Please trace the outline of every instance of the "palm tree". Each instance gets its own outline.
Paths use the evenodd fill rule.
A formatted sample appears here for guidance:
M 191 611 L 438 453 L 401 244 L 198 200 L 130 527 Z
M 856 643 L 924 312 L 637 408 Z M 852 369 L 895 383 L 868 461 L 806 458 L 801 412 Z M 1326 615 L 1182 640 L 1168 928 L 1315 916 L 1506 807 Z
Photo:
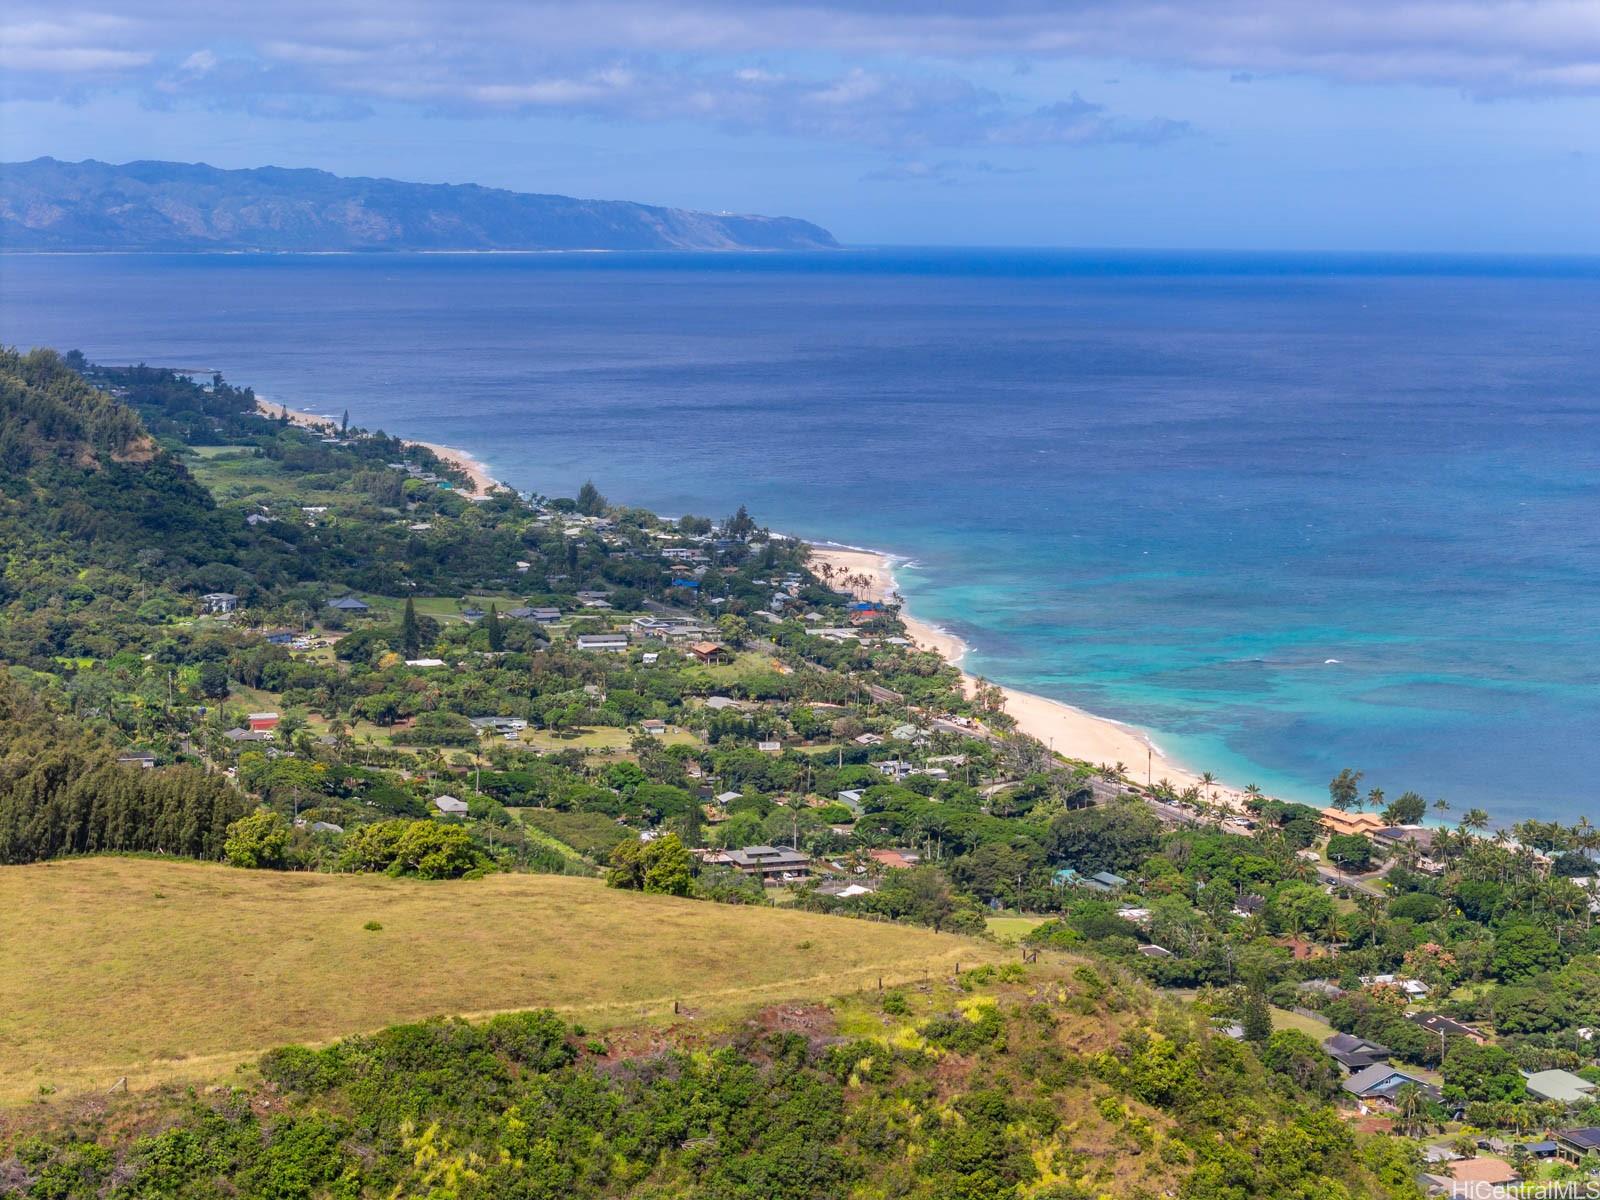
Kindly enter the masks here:
M 1441 820 L 1445 813 L 1449 810 L 1450 806 L 1448 802 L 1445 798 L 1441 797 L 1434 801 L 1432 806 Z
M 1425 1113 L 1425 1098 L 1420 1086 L 1414 1083 L 1405 1083 L 1395 1091 L 1394 1102 L 1403 1136 L 1412 1137 L 1418 1136 L 1421 1130 Z
M 1485 810 L 1475 807 L 1468 810 L 1461 818 L 1459 824 L 1463 830 L 1481 831 L 1488 826 L 1489 817 Z

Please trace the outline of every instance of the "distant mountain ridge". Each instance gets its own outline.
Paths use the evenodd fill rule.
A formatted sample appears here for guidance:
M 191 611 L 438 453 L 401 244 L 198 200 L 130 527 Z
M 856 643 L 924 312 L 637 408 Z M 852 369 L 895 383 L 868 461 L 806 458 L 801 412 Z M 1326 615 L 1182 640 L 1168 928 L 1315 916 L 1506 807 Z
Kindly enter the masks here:
M 203 165 L 144 160 L 117 165 L 91 160 L 71 164 L 48 157 L 0 165 L 0 247 L 13 250 L 288 251 L 429 250 L 672 250 L 829 249 L 839 245 L 826 229 L 798 218 L 709 213 L 628 202 L 521 193 L 475 185 L 423 184 L 376 178 L 343 177 L 319 170 L 270 167 L 230 170 Z

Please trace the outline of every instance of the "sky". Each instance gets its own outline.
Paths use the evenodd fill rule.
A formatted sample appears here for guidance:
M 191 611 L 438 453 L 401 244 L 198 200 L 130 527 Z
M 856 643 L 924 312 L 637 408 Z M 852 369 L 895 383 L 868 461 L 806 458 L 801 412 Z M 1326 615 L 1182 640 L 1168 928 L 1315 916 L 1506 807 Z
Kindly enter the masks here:
M 848 243 L 1578 253 L 1600 250 L 1600 0 L 601 0 L 580 5 L 529 0 L 273 0 L 10 1 L 0 12 L 0 159 L 170 159 L 233 167 L 272 165 L 811 218 Z

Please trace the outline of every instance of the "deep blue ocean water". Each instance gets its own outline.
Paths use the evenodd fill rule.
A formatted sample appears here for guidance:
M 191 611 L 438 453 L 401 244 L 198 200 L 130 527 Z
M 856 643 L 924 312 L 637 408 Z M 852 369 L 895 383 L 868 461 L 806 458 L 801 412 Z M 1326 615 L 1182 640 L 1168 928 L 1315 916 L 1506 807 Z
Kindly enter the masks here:
M 974 670 L 1150 728 L 1164 749 L 1233 781 L 1315 801 L 1339 767 L 1357 767 L 1392 795 L 1409 787 L 1509 819 L 1596 814 L 1600 754 L 1600 262 L 881 250 L 825 255 L 287 256 L 0 257 L 0 339 L 82 349 L 94 359 L 217 369 L 278 401 L 473 450 L 520 488 L 568 495 L 591 476 L 614 501 L 723 516 L 742 501 L 774 528 L 905 553 L 917 564 L 901 576 L 914 609 L 969 639 Z

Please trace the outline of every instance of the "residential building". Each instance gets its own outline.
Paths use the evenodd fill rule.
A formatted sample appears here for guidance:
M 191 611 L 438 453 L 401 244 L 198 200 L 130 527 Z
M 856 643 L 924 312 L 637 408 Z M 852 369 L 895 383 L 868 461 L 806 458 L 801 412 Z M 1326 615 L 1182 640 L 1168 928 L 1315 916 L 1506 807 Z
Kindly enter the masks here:
M 690 654 L 703 663 L 707 664 L 729 660 L 732 657 L 724 645 L 708 641 L 700 641 L 690 644 L 687 648 Z
M 576 648 L 581 651 L 626 652 L 629 648 L 629 639 L 626 633 L 580 634 L 576 639 Z
M 342 613 L 357 614 L 364 614 L 370 612 L 370 606 L 352 595 L 327 602 L 327 606 Z
M 1338 1033 L 1323 1040 L 1321 1044 L 1324 1051 L 1349 1073 L 1356 1073 L 1387 1061 L 1392 1051 L 1387 1047 L 1352 1034 Z
M 1409 1002 L 1416 1002 L 1426 997 L 1432 990 L 1424 981 L 1391 974 L 1379 974 L 1361 977 L 1362 986 L 1369 988 L 1394 988 Z
M 640 722 L 640 726 L 643 732 L 655 736 L 664 736 L 669 728 L 664 720 L 656 719 L 645 719 Z
M 1467 1038 L 1482 1045 L 1486 1040 L 1485 1035 L 1472 1026 L 1440 1014 L 1413 1012 L 1405 1013 L 1405 1019 L 1432 1033 L 1445 1038 L 1458 1036 Z
M 722 711 L 741 707 L 738 701 L 722 696 L 711 696 L 705 702 L 705 706 L 715 711 Z
M 920 855 L 910 850 L 898 849 L 875 849 L 870 851 L 869 856 L 871 860 L 888 869 L 906 869 L 916 866 L 920 861 Z
M 157 760 L 155 755 L 147 752 L 124 753 L 117 757 L 118 765 L 131 766 L 143 769 L 152 769 L 156 766 Z
M 507 736 L 517 733 L 527 728 L 528 721 L 522 718 L 506 716 L 482 716 L 469 719 L 475 730 L 481 735 L 487 733 L 495 733 Z
M 783 751 L 781 742 L 774 740 L 764 740 L 757 743 L 757 747 L 758 751 L 767 755 L 776 757 L 781 755 Z
M 1570 1129 L 1554 1133 L 1558 1156 L 1571 1162 L 1578 1163 L 1591 1153 L 1600 1154 L 1600 1127 L 1591 1126 Z
M 1552 1069 L 1524 1074 L 1528 1093 L 1537 1099 L 1573 1106 L 1591 1101 L 1595 1098 L 1596 1084 L 1566 1070 Z
M 1481 1154 L 1468 1158 L 1460 1158 L 1443 1165 L 1442 1169 L 1429 1170 L 1424 1177 L 1433 1182 L 1430 1191 L 1453 1200 L 1495 1200 L 1516 1195 L 1514 1189 L 1521 1179 L 1520 1175 L 1504 1160 L 1494 1156 Z
M 1340 1086 L 1348 1094 L 1364 1101 L 1391 1104 L 1395 1093 L 1406 1084 L 1415 1084 L 1431 1097 L 1438 1098 L 1439 1090 L 1421 1079 L 1387 1063 L 1377 1063 L 1351 1074 Z
M 233 613 L 238 608 L 239 598 L 236 594 L 224 592 L 206 593 L 201 599 L 208 613 L 215 615 L 224 615 Z
M 275 730 L 281 720 L 277 712 L 255 712 L 247 715 L 246 724 L 251 731 L 262 732 Z
M 467 803 L 453 796 L 443 795 L 434 799 L 433 804 L 436 810 L 442 815 L 463 817 L 467 815 L 469 807 Z
M 810 860 L 808 856 L 790 847 L 760 845 L 728 850 L 721 855 L 707 861 L 721 861 L 746 875 L 759 879 L 765 884 L 775 884 L 807 878 L 810 873 Z
M 1331 834 L 1351 835 L 1355 834 L 1373 835 L 1388 825 L 1376 814 L 1345 812 L 1332 807 L 1321 810 L 1320 823 L 1324 829 Z

